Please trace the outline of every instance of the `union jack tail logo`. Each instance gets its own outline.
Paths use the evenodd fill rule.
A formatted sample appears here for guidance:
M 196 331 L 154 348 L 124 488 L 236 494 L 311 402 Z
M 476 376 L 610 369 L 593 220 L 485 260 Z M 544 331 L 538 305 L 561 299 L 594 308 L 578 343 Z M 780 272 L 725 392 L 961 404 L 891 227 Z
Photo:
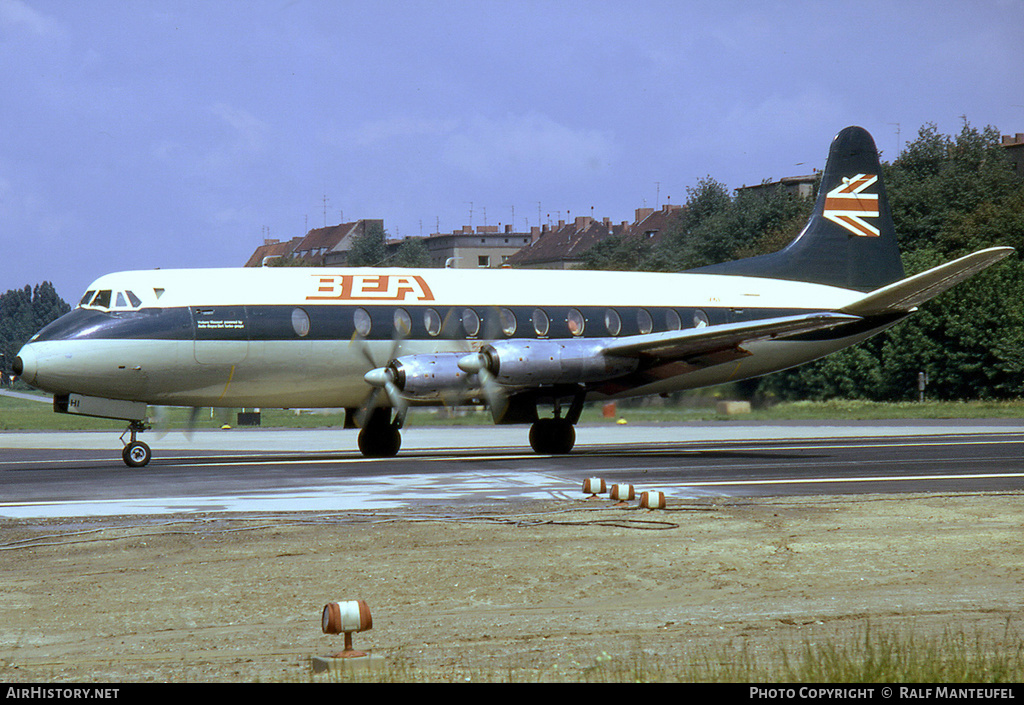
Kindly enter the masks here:
M 823 213 L 824 217 L 836 223 L 854 235 L 860 237 L 879 237 L 880 231 L 863 219 L 879 217 L 878 195 L 874 193 L 864 193 L 865 189 L 877 182 L 878 175 L 859 174 L 853 177 L 843 177 L 841 184 L 827 193 Z

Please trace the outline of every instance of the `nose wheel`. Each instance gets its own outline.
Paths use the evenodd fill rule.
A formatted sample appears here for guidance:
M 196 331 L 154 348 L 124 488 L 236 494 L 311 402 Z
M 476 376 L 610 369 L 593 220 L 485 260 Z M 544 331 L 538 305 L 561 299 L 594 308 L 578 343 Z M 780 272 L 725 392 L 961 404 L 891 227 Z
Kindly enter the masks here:
M 126 445 L 122 452 L 122 456 L 125 463 L 128 467 L 142 467 L 148 464 L 152 456 L 151 450 L 149 446 L 143 442 L 139 441 L 133 441 Z
M 132 421 L 126 431 L 121 438 L 123 443 L 125 435 L 130 434 L 130 440 L 125 445 L 122 452 L 122 457 L 124 462 L 127 466 L 132 468 L 143 467 L 148 464 L 152 457 L 152 453 L 150 447 L 142 441 L 137 440 L 137 434 L 152 428 L 143 422 L 137 421 Z

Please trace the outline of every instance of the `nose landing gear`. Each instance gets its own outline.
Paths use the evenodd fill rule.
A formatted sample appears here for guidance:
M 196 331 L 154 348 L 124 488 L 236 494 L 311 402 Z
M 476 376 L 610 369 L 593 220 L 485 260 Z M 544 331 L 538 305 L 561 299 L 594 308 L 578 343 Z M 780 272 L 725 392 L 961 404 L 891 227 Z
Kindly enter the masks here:
M 128 467 L 136 468 L 146 466 L 151 459 L 152 455 L 150 447 L 143 442 L 137 440 L 137 434 L 149 429 L 153 427 L 142 421 L 133 420 L 121 437 L 122 442 L 125 443 L 122 453 L 123 460 Z M 130 434 L 130 439 L 126 444 L 124 438 L 126 434 Z

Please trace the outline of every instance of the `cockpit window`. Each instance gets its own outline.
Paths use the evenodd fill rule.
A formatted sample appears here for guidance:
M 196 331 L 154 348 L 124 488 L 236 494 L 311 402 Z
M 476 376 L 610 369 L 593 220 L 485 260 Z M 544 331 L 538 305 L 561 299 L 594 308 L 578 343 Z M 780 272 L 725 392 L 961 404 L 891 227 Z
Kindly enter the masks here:
M 106 309 L 137 309 L 141 307 L 143 302 L 135 293 L 129 290 L 120 291 L 108 290 L 89 290 L 81 299 L 79 306 Z

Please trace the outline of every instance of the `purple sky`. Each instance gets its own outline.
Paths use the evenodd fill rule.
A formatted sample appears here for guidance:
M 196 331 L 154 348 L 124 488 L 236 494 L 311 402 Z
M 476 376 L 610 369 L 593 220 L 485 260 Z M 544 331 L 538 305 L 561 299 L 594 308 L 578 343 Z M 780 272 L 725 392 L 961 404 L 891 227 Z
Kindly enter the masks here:
M 831 137 L 847 124 L 867 127 L 888 160 L 929 121 L 949 135 L 960 131 L 964 116 L 975 126 L 996 125 L 1005 135 L 1024 131 L 1024 4 L 1020 0 L 744 2 L 526 2 L 409 2 L 142 0 L 136 2 L 0 0 L 0 292 L 49 279 L 72 304 L 100 274 L 127 269 L 240 266 L 265 237 L 287 239 L 324 224 L 328 222 L 382 217 L 391 237 L 514 222 L 516 229 L 584 214 L 632 221 L 634 208 L 686 201 L 686 189 L 708 174 L 731 188 L 822 168 Z

